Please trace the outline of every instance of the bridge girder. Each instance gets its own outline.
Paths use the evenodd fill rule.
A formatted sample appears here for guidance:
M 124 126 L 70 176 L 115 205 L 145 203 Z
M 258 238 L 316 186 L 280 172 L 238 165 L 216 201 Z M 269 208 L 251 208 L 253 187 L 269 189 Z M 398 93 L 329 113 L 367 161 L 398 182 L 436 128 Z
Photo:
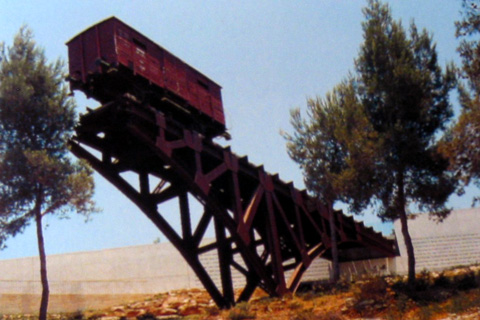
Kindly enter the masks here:
M 306 192 L 297 190 L 292 183 L 283 182 L 278 176 L 266 173 L 263 167 L 251 164 L 246 157 L 239 157 L 232 152 L 229 147 L 225 148 L 180 125 L 152 106 L 139 104 L 127 98 L 119 98 L 82 116 L 74 138 L 71 142 L 71 150 L 77 157 L 87 160 L 91 166 L 130 199 L 158 228 L 177 249 L 193 270 L 219 307 L 230 307 L 237 301 L 248 300 L 258 286 L 271 295 L 280 296 L 297 289 L 303 274 L 318 255 L 329 258 L 330 240 L 329 212 L 325 206 L 308 196 Z M 349 250 L 362 250 L 362 259 L 395 256 L 394 243 L 370 229 L 337 211 L 333 212 L 341 260 L 352 259 Z M 159 210 L 159 205 L 174 199 L 178 200 L 181 225 L 181 232 L 177 232 Z M 209 251 L 217 251 L 221 283 L 215 283 L 199 257 Z M 188 194 L 192 196 L 203 206 L 203 212 L 197 224 L 193 226 Z M 232 274 L 233 268 L 245 277 L 245 285 L 239 295 L 235 297 Z M 210 224 L 214 227 L 216 240 L 209 245 L 202 242 Z M 135 172 L 139 180 L 133 183 L 121 177 L 123 172 Z

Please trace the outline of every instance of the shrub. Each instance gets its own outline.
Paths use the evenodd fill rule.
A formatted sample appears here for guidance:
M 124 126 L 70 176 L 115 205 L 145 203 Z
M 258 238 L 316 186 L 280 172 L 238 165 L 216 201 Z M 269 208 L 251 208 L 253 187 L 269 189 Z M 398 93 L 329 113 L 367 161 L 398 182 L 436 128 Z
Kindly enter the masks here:
M 476 288 L 478 287 L 478 284 L 476 280 L 475 274 L 473 271 L 469 271 L 469 272 L 459 275 L 455 277 L 454 281 L 458 290 L 464 291 Z
M 84 314 L 80 311 L 78 311 L 73 313 L 68 316 L 67 317 L 68 320 L 81 320 L 85 319 Z
M 328 282 L 320 282 L 314 283 L 312 287 L 312 291 L 317 294 L 334 293 L 342 292 L 346 292 L 351 289 L 351 284 L 352 282 L 347 279 L 343 277 L 338 280 L 338 281 L 334 283 Z
M 447 310 L 448 312 L 456 314 L 456 313 L 460 313 L 466 309 L 468 308 L 467 299 L 462 295 L 458 295 L 453 297 L 447 307 Z
M 290 317 L 290 320 L 318 320 L 319 318 L 314 314 L 313 310 L 309 309 L 306 309 L 296 313 L 294 316 Z
M 306 292 L 298 293 L 297 296 L 298 297 L 304 301 L 310 301 L 316 298 L 317 296 L 317 294 L 316 293 L 311 291 L 312 292 Z
M 399 312 L 403 314 L 404 313 L 406 312 L 409 306 L 410 300 L 409 296 L 404 294 L 399 294 L 396 299 L 396 307 Z
M 425 291 L 432 287 L 434 282 L 433 278 L 430 272 L 424 269 L 422 272 L 417 275 L 415 283 L 415 291 Z
M 451 286 L 451 282 L 449 278 L 444 275 L 446 274 L 442 273 L 438 276 L 438 277 L 434 279 L 434 287 L 441 288 L 450 288 Z
M 139 320 L 155 320 L 157 319 L 153 314 L 149 313 L 144 313 L 146 314 L 140 315 L 136 318 Z
M 228 312 L 228 314 L 227 318 L 230 320 L 238 320 L 255 319 L 255 314 L 253 314 L 250 310 L 248 303 L 244 302 L 238 304 Z
M 321 320 L 341 320 L 346 319 L 338 312 L 331 311 L 323 315 L 316 318 L 314 319 Z
M 371 300 L 378 302 L 384 301 L 387 295 L 387 291 L 388 285 L 384 278 L 378 277 L 373 277 L 366 280 L 357 282 L 353 287 L 353 293 L 354 298 L 357 303 L 361 303 L 362 301 Z
M 298 310 L 303 308 L 303 304 L 299 301 L 292 301 L 288 304 L 288 308 L 291 310 Z
M 216 306 L 209 306 L 204 308 L 205 312 L 205 313 L 210 316 L 215 316 L 220 314 L 220 311 L 218 307 Z
M 386 308 L 386 303 L 390 296 L 388 289 L 388 285 L 384 278 L 378 277 L 372 277 L 372 278 L 355 283 L 352 290 L 353 292 L 353 298 L 354 302 L 353 306 L 355 310 L 361 314 L 368 315 L 371 311 Z

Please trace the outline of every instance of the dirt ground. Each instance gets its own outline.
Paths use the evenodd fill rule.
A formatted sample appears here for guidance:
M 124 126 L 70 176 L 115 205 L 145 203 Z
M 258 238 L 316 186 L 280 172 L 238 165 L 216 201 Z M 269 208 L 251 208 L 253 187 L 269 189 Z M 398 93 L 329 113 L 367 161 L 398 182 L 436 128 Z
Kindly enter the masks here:
M 442 272 L 424 272 L 418 274 L 415 288 L 408 288 L 406 277 L 401 276 L 389 277 L 368 277 L 351 282 L 342 281 L 335 285 L 315 284 L 295 294 L 277 298 L 270 297 L 258 288 L 248 303 L 240 303 L 229 310 L 219 310 L 205 290 L 199 289 L 179 290 L 150 295 L 51 295 L 49 310 L 51 319 L 64 319 L 64 315 L 55 313 L 70 313 L 81 311 L 80 316 L 86 319 L 130 319 L 167 319 L 223 320 L 244 319 L 273 320 L 313 320 L 328 319 L 332 320 L 369 319 L 416 320 L 420 319 L 439 320 L 467 320 L 480 319 L 480 265 L 450 269 Z M 40 295 L 0 295 L 0 314 L 4 320 L 17 319 L 35 319 L 31 314 L 36 314 L 40 299 Z M 70 319 L 80 319 L 76 316 Z
M 419 307 L 413 305 L 403 313 L 389 313 L 390 306 L 385 306 L 378 310 L 371 309 L 374 313 L 367 317 L 359 315 L 349 307 L 353 294 L 349 292 L 321 295 L 306 294 L 281 298 L 269 298 L 263 293 L 256 294 L 249 304 L 240 304 L 231 310 L 218 310 L 213 304 L 207 293 L 202 290 L 185 290 L 160 294 L 146 298 L 141 295 L 97 295 L 81 296 L 75 295 L 65 296 L 53 295 L 51 298 L 50 319 L 65 319 L 54 312 L 66 312 L 68 307 L 72 311 L 78 310 L 78 304 L 82 305 L 82 314 L 85 319 L 139 319 L 143 317 L 161 319 L 229 320 L 235 319 L 278 320 L 321 320 L 325 319 L 346 320 L 384 319 L 407 320 L 415 319 L 446 320 L 469 320 L 480 319 L 480 306 L 465 309 L 458 314 L 443 312 L 436 314 L 431 314 L 428 309 L 421 311 Z M 36 313 L 40 296 L 31 295 L 0 295 L 0 314 L 7 314 L 10 306 L 14 307 L 18 311 L 18 305 L 31 310 L 23 313 L 22 318 L 27 319 L 35 319 L 30 315 Z M 14 311 L 16 315 L 8 316 L 4 315 L 3 319 L 19 319 L 18 313 Z M 473 290 L 470 295 L 478 296 L 478 290 Z M 462 299 L 469 298 L 466 294 Z M 70 319 L 78 319 L 77 316 Z
M 145 299 L 151 295 L 140 294 L 134 295 L 130 294 L 116 295 L 56 295 L 50 295 L 49 306 L 49 312 L 74 312 L 80 310 L 102 309 L 110 307 L 113 305 L 122 304 Z M 21 313 L 26 314 L 37 313 L 40 302 L 40 295 L 14 294 L 0 294 L 0 314 L 14 314 Z

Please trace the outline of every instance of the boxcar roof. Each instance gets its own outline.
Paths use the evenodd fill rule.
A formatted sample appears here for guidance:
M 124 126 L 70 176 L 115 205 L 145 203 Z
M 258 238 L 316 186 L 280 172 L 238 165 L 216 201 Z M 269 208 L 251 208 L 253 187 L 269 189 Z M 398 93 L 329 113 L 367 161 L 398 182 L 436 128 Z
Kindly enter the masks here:
M 158 47 L 162 50 L 166 51 L 171 54 L 178 59 L 183 63 L 202 75 L 203 76 L 221 88 L 221 85 L 214 81 L 203 73 L 198 70 L 182 60 L 168 50 L 159 45 L 154 41 L 144 35 L 143 34 L 132 27 L 128 25 L 116 17 L 112 16 L 92 25 L 76 35 L 68 41 L 66 43 L 67 47 L 68 46 L 70 42 L 71 42 L 79 36 L 89 30 L 97 26 L 102 24 L 111 22 L 113 21 L 120 24 L 125 27 L 134 32 L 140 35 L 149 41 L 154 45 Z

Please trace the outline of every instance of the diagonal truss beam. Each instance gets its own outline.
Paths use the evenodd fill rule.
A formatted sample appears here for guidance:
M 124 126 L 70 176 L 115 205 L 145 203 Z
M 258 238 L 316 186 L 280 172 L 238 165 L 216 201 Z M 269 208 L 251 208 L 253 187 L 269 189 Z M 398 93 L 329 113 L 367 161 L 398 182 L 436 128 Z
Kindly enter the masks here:
M 153 107 L 137 104 L 127 99 L 119 99 L 90 112 L 82 117 L 70 149 L 77 157 L 85 159 L 103 176 L 129 198 L 165 235 L 179 251 L 219 306 L 228 307 L 240 300 L 248 300 L 258 286 L 271 295 L 282 295 L 296 290 L 303 274 L 317 256 L 329 257 L 331 244 L 329 218 L 326 207 L 295 188 L 292 183 L 287 183 L 248 162 L 248 157 L 239 157 L 226 148 L 220 146 L 197 133 L 186 129 Z M 340 258 L 345 260 L 351 258 L 350 250 L 363 250 L 363 258 L 395 255 L 393 243 L 385 239 L 379 234 L 339 212 L 335 220 L 334 229 L 339 240 Z M 158 204 L 175 199 L 178 199 L 181 232 L 177 233 L 158 210 Z M 214 282 L 199 257 L 209 251 L 217 251 L 220 283 Z M 192 225 L 189 195 L 195 198 L 203 207 L 203 212 L 196 226 Z M 235 299 L 232 270 L 238 271 L 246 279 L 242 290 Z M 138 186 L 134 186 L 121 177 L 121 172 L 130 171 L 139 175 Z M 216 240 L 210 245 L 201 245 L 208 228 L 213 223 Z M 150 187 L 150 176 L 161 180 L 154 189 Z M 287 276 L 288 270 L 293 270 L 292 274 Z

